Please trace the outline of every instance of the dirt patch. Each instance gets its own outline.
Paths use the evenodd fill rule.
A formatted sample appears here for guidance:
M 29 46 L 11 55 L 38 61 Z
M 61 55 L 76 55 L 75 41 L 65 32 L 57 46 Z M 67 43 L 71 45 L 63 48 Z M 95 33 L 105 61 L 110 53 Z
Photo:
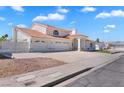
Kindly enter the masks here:
M 49 58 L 31 58 L 29 59 L 0 59 L 0 78 L 6 77 L 9 76 L 21 74 L 34 71 L 48 68 L 61 65 L 65 64 L 64 62 L 56 60 Z

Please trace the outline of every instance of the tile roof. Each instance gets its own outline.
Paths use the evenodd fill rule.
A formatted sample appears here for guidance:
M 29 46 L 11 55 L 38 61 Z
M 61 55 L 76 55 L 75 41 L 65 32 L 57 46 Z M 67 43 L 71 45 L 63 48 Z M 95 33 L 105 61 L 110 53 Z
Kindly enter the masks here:
M 77 35 L 70 35 L 65 38 L 72 39 L 76 37 L 80 37 L 86 39 L 88 38 L 88 36 L 76 34 Z
M 44 34 L 35 30 L 29 29 L 28 28 L 19 28 L 18 26 L 17 29 L 19 29 L 19 31 L 23 32 L 24 33 L 27 35 L 32 37 L 41 37 Z M 18 30 L 17 31 L 18 31 Z
M 22 28 L 16 27 L 16 29 L 19 29 L 15 31 L 20 31 L 31 37 L 41 38 L 45 38 L 56 39 L 67 39 L 65 38 L 54 37 L 52 36 L 43 34 L 43 33 L 38 31 L 26 28 Z

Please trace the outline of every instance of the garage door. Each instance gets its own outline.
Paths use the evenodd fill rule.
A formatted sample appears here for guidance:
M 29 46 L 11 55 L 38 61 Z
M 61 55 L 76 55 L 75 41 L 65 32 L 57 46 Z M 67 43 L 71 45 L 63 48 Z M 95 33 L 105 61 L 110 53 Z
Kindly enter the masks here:
M 44 42 L 35 42 L 31 43 L 31 51 L 38 52 L 42 52 L 47 51 L 47 44 Z

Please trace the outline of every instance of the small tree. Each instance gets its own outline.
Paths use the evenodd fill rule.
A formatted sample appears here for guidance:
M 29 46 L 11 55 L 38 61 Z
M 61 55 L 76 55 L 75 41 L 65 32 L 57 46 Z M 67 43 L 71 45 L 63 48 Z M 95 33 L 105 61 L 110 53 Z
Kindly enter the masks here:
M 97 38 L 96 41 L 98 44 L 100 42 L 99 38 Z
M 6 34 L 3 36 L 7 39 L 8 38 L 8 34 Z
M 0 41 L 6 41 L 8 37 L 8 34 L 6 34 L 0 37 Z

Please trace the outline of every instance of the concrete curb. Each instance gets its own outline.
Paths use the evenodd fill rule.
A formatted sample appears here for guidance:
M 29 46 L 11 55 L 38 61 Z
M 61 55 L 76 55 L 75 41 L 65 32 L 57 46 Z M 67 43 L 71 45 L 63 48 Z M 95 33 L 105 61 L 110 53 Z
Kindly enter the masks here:
M 120 54 L 117 58 L 116 56 L 114 59 L 107 60 L 109 61 L 103 64 L 101 64 L 83 73 L 72 78 L 63 82 L 59 84 L 54 86 L 55 87 L 64 87 L 70 83 L 74 82 L 76 80 L 89 74 L 92 72 L 93 72 L 111 63 L 116 61 L 117 60 L 122 56 Z

